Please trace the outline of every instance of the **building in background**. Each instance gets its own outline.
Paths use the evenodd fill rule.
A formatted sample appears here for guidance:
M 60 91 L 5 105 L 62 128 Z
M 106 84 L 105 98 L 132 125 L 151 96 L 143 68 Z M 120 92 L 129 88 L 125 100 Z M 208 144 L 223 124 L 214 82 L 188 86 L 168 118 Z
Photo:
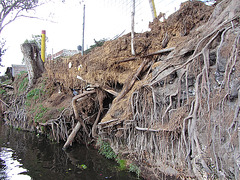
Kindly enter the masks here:
M 12 64 L 12 77 L 14 78 L 22 71 L 27 71 L 27 66 L 25 65 L 20 65 Z
M 81 51 L 75 50 L 70 50 L 64 49 L 56 53 L 51 55 L 52 54 L 48 55 L 47 60 L 51 60 L 55 59 L 59 57 L 67 57 L 72 56 L 79 53 Z

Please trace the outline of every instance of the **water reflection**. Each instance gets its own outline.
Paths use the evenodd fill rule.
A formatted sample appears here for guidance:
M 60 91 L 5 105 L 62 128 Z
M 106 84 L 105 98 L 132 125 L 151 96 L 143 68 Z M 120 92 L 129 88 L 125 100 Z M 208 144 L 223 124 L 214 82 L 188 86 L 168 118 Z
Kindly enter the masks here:
M 5 126 L 0 124 L 0 145 L 1 149 L 0 160 L 0 179 L 27 179 L 40 180 L 44 179 L 53 180 L 58 180 L 62 179 L 71 180 L 77 179 L 82 180 L 97 180 L 108 179 L 125 180 L 123 179 L 130 180 L 137 179 L 136 175 L 125 171 L 118 171 L 117 165 L 114 161 L 110 161 L 98 154 L 96 150 L 90 148 L 88 149 L 84 146 L 75 144 L 73 148 L 65 152 L 62 149 L 63 144 L 57 144 L 44 137 L 38 136 L 36 134 L 27 132 L 19 131 Z M 84 169 L 82 165 L 86 165 Z
M 27 175 L 23 174 L 24 173 L 28 171 L 26 169 L 22 167 L 22 165 L 17 159 L 17 157 L 14 157 L 14 152 L 11 148 L 1 147 L 0 148 L 0 165 L 1 163 L 0 170 L 0 179 L 11 180 L 17 179 L 16 180 L 22 179 L 27 180 L 31 179 L 31 177 Z

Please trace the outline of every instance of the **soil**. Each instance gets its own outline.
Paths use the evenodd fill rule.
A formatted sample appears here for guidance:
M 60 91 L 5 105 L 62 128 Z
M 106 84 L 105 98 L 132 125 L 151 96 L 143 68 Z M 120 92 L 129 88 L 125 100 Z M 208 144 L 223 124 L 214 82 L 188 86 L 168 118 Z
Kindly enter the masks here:
M 78 89 L 83 88 L 87 84 L 97 84 L 104 87 L 106 85 L 116 89 L 115 86 L 125 84 L 128 79 L 129 79 L 139 66 L 143 60 L 143 58 L 137 58 L 157 51 L 163 49 L 162 42 L 167 33 L 169 37 L 169 41 L 165 48 L 181 46 L 182 48 L 182 44 L 193 38 L 191 37 L 197 34 L 189 33 L 194 31 L 203 24 L 206 23 L 213 10 L 213 6 L 207 6 L 203 3 L 198 1 L 191 2 L 187 1 L 181 5 L 180 10 L 171 15 L 168 19 L 162 22 L 157 18 L 151 23 L 149 25 L 151 31 L 139 34 L 135 33 L 135 48 L 137 56 L 136 60 L 120 63 L 118 63 L 122 60 L 132 57 L 131 53 L 130 38 L 130 33 L 123 36 L 115 40 L 105 42 L 103 46 L 95 48 L 91 53 L 82 57 L 81 54 L 76 55 L 68 59 L 58 60 L 47 62 L 46 66 L 49 77 L 64 85 L 67 90 L 69 87 Z M 77 77 L 77 75 L 83 78 L 86 82 L 81 82 Z M 69 69 L 68 63 L 72 62 L 72 67 Z M 182 32 L 184 29 L 185 33 Z
M 33 105 L 39 103 L 50 110 L 45 114 L 45 118 L 54 114 L 47 122 L 37 122 L 39 126 L 47 128 L 57 140 L 61 139 L 65 141 L 77 122 L 82 124 L 74 140 L 83 143 L 90 143 L 98 138 L 108 141 L 117 155 L 122 156 L 139 165 L 144 173 L 148 171 L 149 176 L 144 178 L 158 179 L 161 173 L 185 178 L 206 179 L 222 178 L 231 179 L 239 179 L 240 154 L 239 147 L 240 137 L 238 128 L 239 124 L 240 92 L 240 60 L 239 55 L 240 45 L 240 28 L 239 24 L 240 6 L 237 0 L 223 0 L 212 6 L 208 6 L 200 1 L 189 1 L 182 3 L 180 9 L 163 21 L 159 21 L 163 16 L 162 12 L 154 21 L 149 23 L 151 31 L 142 33 L 136 33 L 134 46 L 137 56 L 131 56 L 131 37 L 130 33 L 116 39 L 104 42 L 103 46 L 94 48 L 89 54 L 83 56 L 78 54 L 68 58 L 61 58 L 45 62 L 45 73 L 34 88 L 41 89 L 40 82 L 45 82 L 45 96 Z M 63 107 L 69 109 L 68 113 L 59 115 L 58 110 Z

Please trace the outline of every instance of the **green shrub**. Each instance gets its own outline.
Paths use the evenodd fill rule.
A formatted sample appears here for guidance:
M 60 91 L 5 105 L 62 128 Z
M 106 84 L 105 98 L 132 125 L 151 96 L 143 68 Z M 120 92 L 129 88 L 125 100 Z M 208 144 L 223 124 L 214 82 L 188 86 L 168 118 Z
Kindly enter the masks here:
M 60 108 L 59 107 L 58 111 L 61 112 L 66 108 L 64 107 Z
M 29 100 L 33 98 L 35 100 L 39 99 L 40 95 L 42 92 L 43 91 L 37 88 L 34 89 L 32 89 L 32 90 L 28 92 L 27 97 L 28 101 Z
M 121 159 L 117 158 L 117 162 L 119 165 L 119 169 L 122 170 L 126 170 L 126 160 Z
M 24 78 L 22 82 L 20 84 L 18 90 L 18 92 L 22 92 L 26 90 L 27 89 L 28 81 L 28 77 L 27 77 L 25 78 Z
M 39 106 L 41 112 L 45 112 L 49 109 L 47 108 L 42 105 Z
M 38 123 L 39 119 L 41 119 L 43 117 L 44 113 L 40 112 L 42 113 L 37 113 L 34 118 L 36 123 L 37 121 Z
M 32 104 L 30 102 L 26 101 L 25 104 L 26 106 L 30 106 Z
M 44 122 L 44 120 L 42 119 L 45 114 L 48 110 L 48 108 L 44 107 L 42 106 L 44 105 L 40 105 L 38 109 L 38 113 L 36 113 L 36 115 L 34 117 L 35 122 L 40 122 L 38 121 Z
M 0 94 L 5 94 L 6 92 L 6 90 L 2 89 L 0 89 Z
M 98 140 L 98 145 L 100 145 L 99 152 L 102 156 L 103 155 L 108 159 L 114 159 L 116 158 L 116 154 L 115 153 L 111 147 L 109 143 L 101 140 Z
M 28 72 L 26 71 L 21 71 L 21 72 L 17 74 L 15 80 L 19 81 L 22 77 L 27 76 Z
M 87 54 L 91 52 L 94 48 L 103 46 L 104 42 L 108 40 L 104 38 L 102 39 L 98 41 L 97 42 L 94 38 L 95 44 L 90 46 L 90 48 L 84 51 L 84 54 Z
M 132 163 L 129 165 L 129 171 L 137 174 L 138 178 L 139 178 L 141 172 L 140 168 L 136 165 Z
M 115 159 L 119 165 L 119 170 L 125 170 L 127 169 L 126 160 L 122 159 L 121 159 L 118 157 L 117 156 L 113 150 L 108 142 L 106 142 L 99 138 L 97 142 L 97 146 L 101 147 L 99 148 L 99 152 L 100 154 L 105 156 L 108 159 Z M 139 167 L 133 163 L 132 162 L 129 166 L 128 170 L 131 172 L 135 173 L 139 179 L 141 171 Z
M 16 128 L 17 131 L 21 131 L 22 129 L 19 127 Z
M 19 75 L 21 76 L 21 75 L 29 73 L 26 71 L 20 71 Z
M 8 84 L 8 85 L 12 83 L 12 80 L 8 79 L 3 82 L 1 83 L 4 84 Z

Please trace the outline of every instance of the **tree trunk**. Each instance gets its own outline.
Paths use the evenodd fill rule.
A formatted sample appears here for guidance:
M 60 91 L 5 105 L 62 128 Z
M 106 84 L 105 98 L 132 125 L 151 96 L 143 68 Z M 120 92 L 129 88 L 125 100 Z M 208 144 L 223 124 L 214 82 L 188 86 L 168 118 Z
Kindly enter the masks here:
M 35 84 L 37 79 L 41 76 L 45 69 L 44 66 L 43 62 L 41 59 L 38 47 L 37 46 L 35 43 L 25 43 L 21 45 L 21 50 L 23 54 L 25 62 L 27 67 L 29 80 L 28 89 L 30 89 L 31 88 L 33 84 Z

